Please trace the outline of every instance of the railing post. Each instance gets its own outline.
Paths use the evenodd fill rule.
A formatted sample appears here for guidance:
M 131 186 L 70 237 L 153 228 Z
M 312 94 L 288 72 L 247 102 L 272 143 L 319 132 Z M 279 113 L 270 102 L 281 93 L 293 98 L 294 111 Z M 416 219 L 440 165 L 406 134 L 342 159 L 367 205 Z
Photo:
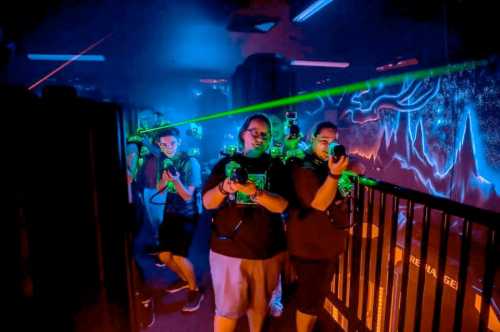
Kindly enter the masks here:
M 466 290 L 467 270 L 469 263 L 470 244 L 471 238 L 471 224 L 468 219 L 464 219 L 463 223 L 463 227 L 461 249 L 460 263 L 459 270 L 459 277 L 457 294 L 455 310 L 455 316 L 453 328 L 453 332 L 460 332 L 461 330 L 463 311 L 464 302 Z
M 368 289 L 370 273 L 371 251 L 371 242 L 372 232 L 373 216 L 374 194 L 373 188 L 369 188 L 368 195 L 368 200 L 367 223 L 367 227 L 364 256 L 365 258 L 363 281 L 362 296 L 363 300 L 361 310 L 362 315 L 361 320 L 362 324 L 367 328 L 366 316 L 367 312 L 368 294 Z
M 361 261 L 360 257 L 361 252 L 362 230 L 362 224 L 364 200 L 364 186 L 361 186 L 356 178 L 355 183 L 355 196 L 356 198 L 354 212 L 354 218 L 355 222 L 354 226 L 352 240 L 351 268 L 349 294 L 349 306 L 351 314 L 354 319 L 349 322 L 349 331 L 356 331 L 358 327 L 357 318 L 359 291 L 360 265 Z
M 497 246 L 496 239 L 496 229 L 490 229 L 488 233 L 488 241 L 486 246 L 485 265 L 485 273 L 483 281 L 483 287 L 480 314 L 479 331 L 487 331 L 488 325 L 489 308 L 491 303 L 492 292 L 496 267 L 495 252 Z
M 399 313 L 399 331 L 404 331 L 404 327 L 406 311 L 406 304 L 409 273 L 410 257 L 412 241 L 412 235 L 414 212 L 414 202 L 408 199 L 407 206 L 406 220 L 405 235 L 404 250 L 403 269 L 402 276 L 401 297 Z
M 374 331 L 382 331 L 383 323 L 379 321 L 378 313 L 380 309 L 379 307 L 380 287 L 381 281 L 382 259 L 383 244 L 384 240 L 385 217 L 386 193 L 381 192 L 380 196 L 379 215 L 379 237 L 377 243 L 376 261 L 375 284 L 375 292 L 374 303 L 375 305 L 373 314 L 374 316 Z M 378 329 L 379 324 L 381 328 Z
M 424 289 L 425 285 L 425 279 L 427 260 L 428 247 L 430 227 L 430 213 L 431 209 L 425 205 L 422 226 L 422 238 L 420 242 L 420 265 L 418 273 L 417 289 L 415 309 L 415 314 L 414 321 L 415 319 L 414 330 L 415 332 L 420 331 L 422 311 Z
M 401 331 L 413 327 L 413 331 L 420 332 L 423 325 L 431 324 L 433 332 L 439 331 L 442 320 L 440 316 L 442 307 L 445 284 L 445 278 L 451 222 L 456 217 L 463 218 L 463 224 L 458 277 L 458 286 L 454 311 L 453 331 L 461 331 L 471 248 L 472 227 L 477 224 L 487 228 L 486 254 L 479 321 L 479 331 L 487 331 L 497 264 L 495 259 L 498 251 L 497 234 L 498 225 L 494 221 L 500 220 L 500 214 L 475 207 L 458 203 L 441 197 L 437 197 L 368 178 L 357 177 L 353 198 L 354 208 L 350 215 L 352 235 L 349 239 L 348 249 L 344 255 L 342 277 L 339 276 L 338 289 L 342 285 L 341 291 L 331 298 L 332 302 L 347 320 L 349 331 Z M 425 281 L 427 277 L 431 220 L 434 211 L 442 211 L 439 236 L 438 263 L 435 295 L 432 301 L 424 300 Z M 414 237 L 415 204 L 423 205 L 422 228 L 422 236 L 420 240 L 420 253 L 417 276 L 415 312 L 412 322 L 407 320 L 410 315 L 408 302 L 412 258 L 411 254 Z M 401 288 L 395 288 L 397 242 L 400 205 L 402 199 L 407 200 L 402 263 Z M 432 317 L 422 317 L 425 308 L 434 304 Z M 371 273 L 371 269 L 375 270 L 374 276 L 373 304 L 371 302 Z M 387 194 L 392 198 L 392 209 L 389 217 L 387 209 Z M 374 226 L 378 226 L 378 240 L 371 239 Z M 372 308 L 373 312 L 372 318 L 366 318 Z M 378 224 L 374 223 L 375 214 L 378 214 Z M 386 222 L 390 222 L 390 229 L 386 229 Z M 395 305 L 399 305 L 399 310 L 392 310 Z M 370 260 L 374 255 L 375 267 Z M 370 252 L 373 243 L 376 251 Z M 382 274 L 387 266 L 386 276 Z M 389 237 L 388 241 L 384 241 L 385 236 Z M 366 233 L 366 239 L 361 235 Z
M 443 281 L 446 262 L 449 233 L 450 219 L 448 214 L 443 213 L 442 218 L 440 240 L 440 247 L 438 255 L 439 259 L 438 266 L 437 282 L 436 287 L 434 308 L 432 328 L 432 332 L 439 332 L 441 307 L 444 281 Z
M 385 328 L 385 331 L 389 331 L 388 328 L 392 325 L 390 324 L 393 293 L 394 272 L 395 268 L 395 260 L 396 244 L 397 232 L 399 209 L 399 197 L 393 195 L 393 200 L 391 224 L 391 229 L 389 247 L 388 277 L 387 282 L 387 293 L 385 319 L 385 323 L 388 324 Z

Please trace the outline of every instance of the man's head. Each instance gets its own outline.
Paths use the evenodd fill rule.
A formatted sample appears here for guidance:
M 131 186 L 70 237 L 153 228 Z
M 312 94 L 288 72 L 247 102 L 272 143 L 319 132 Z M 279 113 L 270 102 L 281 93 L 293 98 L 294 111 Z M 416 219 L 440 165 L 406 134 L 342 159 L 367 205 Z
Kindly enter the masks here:
M 163 154 L 170 158 L 175 156 L 179 147 L 181 143 L 180 135 L 180 131 L 176 128 L 172 127 L 173 128 L 167 128 L 160 131 L 156 134 L 156 138 L 155 140 L 160 149 Z
M 241 145 L 242 145 L 244 154 L 255 157 L 259 156 L 267 150 L 272 136 L 271 133 L 271 129 L 272 129 L 270 120 L 264 114 L 256 114 L 247 118 L 240 129 L 238 137 Z
M 140 150 L 140 154 L 139 154 L 141 158 L 143 158 L 147 156 L 150 152 L 147 146 L 143 145 Z
M 322 160 L 328 160 L 329 154 L 329 147 L 330 143 L 337 140 L 337 128 L 332 122 L 326 121 L 317 124 L 314 128 L 312 132 L 311 139 L 311 144 L 312 152 Z

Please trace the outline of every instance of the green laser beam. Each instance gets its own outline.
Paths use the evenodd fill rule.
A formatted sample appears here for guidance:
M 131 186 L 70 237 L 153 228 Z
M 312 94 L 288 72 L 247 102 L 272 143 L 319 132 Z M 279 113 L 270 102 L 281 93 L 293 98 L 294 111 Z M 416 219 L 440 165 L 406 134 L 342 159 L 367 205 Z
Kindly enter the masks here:
M 408 79 L 421 79 L 446 75 L 467 70 L 471 70 L 477 67 L 487 65 L 487 60 L 481 60 L 452 65 L 449 65 L 406 73 L 364 81 L 312 92 L 300 95 L 283 98 L 260 103 L 213 114 L 190 119 L 153 128 L 142 130 L 138 134 L 144 134 L 172 127 L 176 127 L 195 122 L 202 122 L 220 118 L 232 115 L 272 109 L 280 107 L 292 105 L 307 101 L 313 100 L 319 97 L 333 96 L 352 93 L 377 86 L 381 84 L 388 86 L 402 83 Z

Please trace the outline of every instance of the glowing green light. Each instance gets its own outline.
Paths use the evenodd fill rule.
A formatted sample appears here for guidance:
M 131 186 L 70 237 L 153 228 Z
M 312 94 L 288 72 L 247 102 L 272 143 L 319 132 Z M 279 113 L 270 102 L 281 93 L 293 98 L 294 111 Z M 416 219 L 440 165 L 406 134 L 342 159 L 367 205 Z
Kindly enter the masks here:
M 171 127 L 176 127 L 195 122 L 201 122 L 238 114 L 260 111 L 297 104 L 303 102 L 313 100 L 319 97 L 336 96 L 336 95 L 349 94 L 374 87 L 383 84 L 386 86 L 403 83 L 405 80 L 412 79 L 416 80 L 446 75 L 467 70 L 471 70 L 477 67 L 487 65 L 487 60 L 477 61 L 445 66 L 406 73 L 364 81 L 318 91 L 311 92 L 306 94 L 269 101 L 209 115 L 195 118 L 140 131 L 139 133 L 143 134 L 152 132 Z
M 358 179 L 360 184 L 366 186 L 372 187 L 377 185 L 377 181 L 373 179 L 363 177 L 359 177 Z
M 356 173 L 352 171 L 347 170 L 342 172 L 342 177 L 350 178 L 351 177 L 357 177 L 358 181 L 361 185 L 372 187 L 377 185 L 377 181 L 373 179 L 364 177 L 359 175 Z

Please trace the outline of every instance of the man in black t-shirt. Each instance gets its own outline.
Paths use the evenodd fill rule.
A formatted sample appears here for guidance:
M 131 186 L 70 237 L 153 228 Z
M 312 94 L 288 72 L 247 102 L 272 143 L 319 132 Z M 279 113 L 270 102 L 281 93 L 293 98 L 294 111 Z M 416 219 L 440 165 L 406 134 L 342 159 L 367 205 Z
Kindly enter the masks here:
M 210 251 L 210 264 L 215 297 L 216 311 L 214 321 L 214 331 L 234 331 L 238 318 L 247 315 L 251 331 L 260 331 L 268 309 L 269 299 L 278 282 L 282 259 L 285 248 L 285 237 L 280 213 L 286 209 L 288 202 L 285 198 L 287 191 L 286 186 L 289 181 L 281 161 L 272 159 L 266 152 L 271 136 L 271 124 L 266 116 L 258 114 L 247 118 L 240 130 L 239 137 L 243 153 L 222 159 L 216 164 L 203 189 L 203 203 L 206 209 L 214 210 Z
M 296 294 L 297 302 L 296 323 L 298 332 L 309 332 L 313 330 L 318 314 L 321 309 L 337 264 L 338 257 L 345 249 L 345 242 L 347 238 L 348 218 L 348 213 L 338 192 L 338 182 L 340 175 L 348 165 L 348 157 L 342 155 L 337 161 L 329 153 L 329 145 L 337 139 L 337 128 L 332 122 L 323 122 L 318 124 L 313 132 L 310 151 L 306 155 L 303 161 L 291 166 L 295 196 L 295 200 L 290 212 L 287 230 L 288 248 L 297 277 L 297 289 Z

